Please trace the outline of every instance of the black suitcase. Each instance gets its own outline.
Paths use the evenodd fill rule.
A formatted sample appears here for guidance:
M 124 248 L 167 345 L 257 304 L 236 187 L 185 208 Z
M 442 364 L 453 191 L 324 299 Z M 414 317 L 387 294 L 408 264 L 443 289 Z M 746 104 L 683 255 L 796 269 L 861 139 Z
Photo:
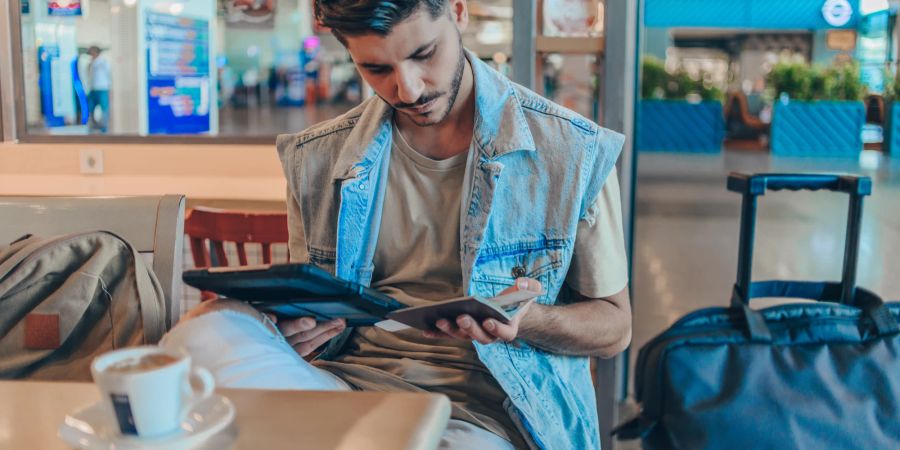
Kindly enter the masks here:
M 871 181 L 867 177 L 787 174 L 731 175 L 728 179 L 728 189 L 743 194 L 738 275 L 729 307 L 708 308 L 688 314 L 640 349 L 635 374 L 636 398 L 643 408 L 636 417 L 613 430 L 620 440 L 640 438 L 645 449 L 900 449 L 900 303 L 885 303 L 876 295 L 855 285 L 863 197 L 871 193 Z M 757 197 L 769 190 L 836 190 L 850 195 L 842 282 L 767 281 L 750 283 Z M 807 298 L 818 302 L 785 304 L 756 311 L 748 306 L 754 298 Z

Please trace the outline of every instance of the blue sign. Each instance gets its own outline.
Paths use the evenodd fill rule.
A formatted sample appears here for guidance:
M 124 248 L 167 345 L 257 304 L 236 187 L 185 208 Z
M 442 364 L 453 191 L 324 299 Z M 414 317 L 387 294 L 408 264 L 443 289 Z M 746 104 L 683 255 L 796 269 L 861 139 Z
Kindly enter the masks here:
M 43 45 L 38 47 L 39 77 L 38 81 L 41 98 L 41 109 L 46 127 L 56 127 L 65 125 L 65 118 L 55 113 L 54 103 L 60 99 L 54 98 L 54 80 L 60 75 L 59 70 L 60 48 L 55 45 Z
M 147 70 L 148 130 L 149 134 L 195 134 L 210 132 L 211 87 L 209 69 L 209 35 L 208 22 L 204 20 L 184 18 L 149 12 L 146 19 L 147 47 Z
M 21 12 L 24 16 L 24 14 L 29 14 L 30 12 L 30 5 L 29 0 L 22 0 L 21 3 Z
M 826 0 L 822 8 L 823 17 L 828 24 L 834 27 L 841 27 L 846 25 L 853 18 L 853 9 L 848 0 Z
M 48 3 L 48 16 L 62 16 L 67 17 L 82 16 L 82 7 L 81 0 L 50 0 Z

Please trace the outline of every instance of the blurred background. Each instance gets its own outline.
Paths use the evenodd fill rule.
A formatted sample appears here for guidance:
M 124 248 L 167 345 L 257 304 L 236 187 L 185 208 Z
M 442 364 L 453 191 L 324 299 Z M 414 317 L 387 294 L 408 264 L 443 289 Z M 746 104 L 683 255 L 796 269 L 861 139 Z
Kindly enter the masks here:
M 898 0 L 469 0 L 470 25 L 463 36 L 465 46 L 506 76 L 602 125 L 626 134 L 629 139 L 618 164 L 631 265 L 635 329 L 632 351 L 624 357 L 595 365 L 602 424 L 606 430 L 629 409 L 631 365 L 641 346 L 687 312 L 700 307 L 726 306 L 736 272 L 739 198 L 724 189 L 729 171 L 824 171 L 870 175 L 876 184 L 865 209 L 858 283 L 891 299 L 900 299 L 900 113 L 898 67 Z M 360 78 L 346 52 L 330 33 L 314 24 L 311 0 L 12 0 L 0 6 L 0 195 L 126 195 L 177 192 L 188 195 L 188 207 L 207 206 L 256 211 L 284 211 L 284 180 L 273 147 L 275 134 L 295 132 L 346 111 L 373 94 Z M 837 195 L 780 193 L 761 198 L 755 278 L 838 279 L 840 272 L 846 200 Z M 197 292 L 186 291 L 185 308 L 199 299 Z M 186 248 L 185 267 L 193 265 Z

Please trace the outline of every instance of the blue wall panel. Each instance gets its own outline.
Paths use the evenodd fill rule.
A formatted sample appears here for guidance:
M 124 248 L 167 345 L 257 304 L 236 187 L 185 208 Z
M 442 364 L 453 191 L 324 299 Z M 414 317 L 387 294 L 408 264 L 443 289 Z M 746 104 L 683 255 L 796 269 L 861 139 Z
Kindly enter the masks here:
M 748 18 L 748 2 L 744 0 L 646 0 L 645 13 L 645 24 L 649 27 L 712 27 L 723 28 L 742 27 Z
M 863 147 L 861 132 L 865 119 L 865 110 L 863 102 L 839 101 L 825 101 L 807 102 L 793 101 L 787 105 L 776 102 L 771 131 L 771 154 L 777 156 L 857 157 Z
M 834 28 L 826 23 L 822 14 L 823 0 L 645 0 L 645 25 L 649 27 L 695 27 L 761 29 L 821 29 Z M 860 16 L 858 12 L 860 0 L 849 0 L 854 12 L 849 23 L 841 28 L 856 28 Z
M 724 121 L 722 105 L 718 102 L 711 101 L 694 104 L 683 101 L 643 100 L 639 103 L 638 126 L 638 149 L 642 151 L 663 151 L 716 153 L 720 151 L 724 134 Z
M 889 108 L 888 115 L 888 122 L 885 126 L 885 139 L 883 145 L 885 152 L 892 157 L 900 159 L 900 104 L 896 103 L 892 103 Z

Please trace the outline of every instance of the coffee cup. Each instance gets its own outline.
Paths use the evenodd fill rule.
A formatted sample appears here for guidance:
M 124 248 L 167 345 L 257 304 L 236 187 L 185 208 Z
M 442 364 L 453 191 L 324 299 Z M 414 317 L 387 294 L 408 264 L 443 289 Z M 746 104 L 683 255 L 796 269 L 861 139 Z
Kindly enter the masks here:
M 115 418 L 121 434 L 128 436 L 147 437 L 157 437 L 176 431 L 194 404 L 212 394 L 215 386 L 214 378 L 208 370 L 198 367 L 192 367 L 190 355 L 177 353 L 153 346 L 144 346 L 122 349 L 106 353 L 95 358 L 91 366 L 92 375 L 111 418 Z

